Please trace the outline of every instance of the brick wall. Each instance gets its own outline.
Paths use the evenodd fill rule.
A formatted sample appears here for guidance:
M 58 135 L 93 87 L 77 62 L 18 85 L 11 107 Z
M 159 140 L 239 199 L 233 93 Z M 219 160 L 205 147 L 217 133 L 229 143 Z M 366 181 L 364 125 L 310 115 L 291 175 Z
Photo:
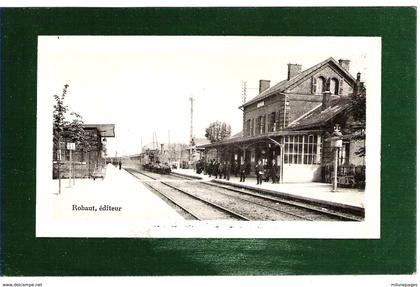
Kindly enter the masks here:
M 302 82 L 298 82 L 285 91 L 288 93 L 306 94 L 308 95 L 313 94 L 313 79 L 317 79 L 318 77 L 322 77 L 326 79 L 331 78 L 336 78 L 339 82 L 342 88 L 342 92 L 340 94 L 344 95 L 344 96 L 352 94 L 353 88 L 349 81 L 338 72 L 337 70 L 330 66 L 325 66 L 324 68 L 318 71 L 312 75 L 308 78 L 303 80 Z
M 265 124 L 264 129 L 265 133 L 272 131 L 273 126 L 271 122 L 272 113 L 275 113 L 276 131 L 281 127 L 283 123 L 284 109 L 284 95 L 274 95 L 263 100 L 265 105 L 258 107 L 257 106 L 261 101 L 254 104 L 246 108 L 244 112 L 244 124 L 243 128 L 245 137 L 247 134 L 247 121 L 251 119 L 251 126 L 254 119 L 253 129 L 250 129 L 254 131 L 254 135 L 258 135 L 258 121 L 257 119 L 261 116 L 265 117 Z

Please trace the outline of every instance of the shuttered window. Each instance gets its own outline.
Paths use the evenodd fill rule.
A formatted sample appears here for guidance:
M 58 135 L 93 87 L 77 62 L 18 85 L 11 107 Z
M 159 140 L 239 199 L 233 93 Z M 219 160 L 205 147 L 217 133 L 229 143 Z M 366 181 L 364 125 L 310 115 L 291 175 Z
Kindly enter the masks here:
M 316 78 L 314 77 L 312 77 L 312 94 L 316 94 Z
M 251 130 L 250 132 L 251 126 L 251 121 L 249 118 L 246 122 L 246 135 L 249 136 L 251 135 Z

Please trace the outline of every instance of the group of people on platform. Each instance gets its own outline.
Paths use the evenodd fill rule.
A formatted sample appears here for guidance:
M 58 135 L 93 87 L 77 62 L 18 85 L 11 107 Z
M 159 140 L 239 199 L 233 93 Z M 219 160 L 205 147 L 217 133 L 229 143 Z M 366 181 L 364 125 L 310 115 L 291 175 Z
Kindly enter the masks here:
M 237 176 L 237 168 L 236 161 L 233 166 L 233 167 L 229 161 L 225 161 L 219 162 L 214 159 L 206 163 L 204 160 L 201 160 L 197 163 L 196 168 L 197 173 L 201 173 L 202 172 L 205 174 L 209 175 L 209 177 L 213 176 L 217 179 L 218 178 L 222 179 L 230 180 L 230 176 L 233 168 L 235 176 Z
M 217 161 L 213 159 L 207 162 L 202 159 L 196 163 L 196 172 L 199 174 L 204 173 L 210 177 L 214 176 L 216 178 L 230 180 L 230 176 L 232 172 L 236 178 L 239 173 L 240 182 L 245 182 L 246 177 L 250 170 L 250 163 L 246 164 L 244 163 L 240 164 L 235 160 L 232 165 L 229 161 Z M 279 183 L 279 173 L 280 169 L 275 160 L 273 160 L 271 166 L 264 165 L 260 159 L 255 166 L 255 171 L 257 180 L 257 184 L 262 184 L 263 180 L 267 182 L 271 179 L 273 184 L 275 183 Z

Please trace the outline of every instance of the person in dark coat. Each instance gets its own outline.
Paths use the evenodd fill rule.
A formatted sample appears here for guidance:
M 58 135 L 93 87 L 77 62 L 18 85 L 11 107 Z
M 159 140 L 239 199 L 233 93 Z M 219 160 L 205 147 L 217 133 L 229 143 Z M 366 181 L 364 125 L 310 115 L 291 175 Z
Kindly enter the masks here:
M 203 171 L 203 175 L 206 175 L 207 173 L 207 168 L 208 170 L 207 163 L 208 165 L 207 161 L 203 160 L 202 167 Z
M 235 177 L 237 177 L 239 169 L 238 162 L 235 160 L 232 165 L 233 172 Z
M 221 168 L 223 176 L 223 179 L 226 179 L 226 161 L 223 161 L 222 164 L 222 168 Z
M 255 168 L 255 170 L 257 178 L 257 185 L 260 184 L 262 184 L 262 177 L 264 172 L 262 162 L 261 164 L 261 160 L 259 160 Z
M 219 172 L 220 163 L 219 162 L 215 162 L 213 168 L 213 173 L 216 179 L 218 178 Z
M 208 172 L 209 177 L 211 177 L 213 173 L 214 163 L 213 159 L 212 161 L 209 162 L 208 167 L 207 174 Z
M 223 162 L 220 162 L 218 167 L 218 171 L 219 179 L 223 179 L 222 178 L 224 171 L 224 166 Z
M 199 174 L 201 173 L 201 170 L 200 161 L 197 161 L 195 166 L 196 170 L 196 173 Z
M 121 166 L 122 166 L 121 160 L 118 162 L 119 170 L 121 170 Z
M 278 183 L 278 174 L 279 170 L 275 160 L 273 160 L 272 163 L 272 165 L 270 169 L 270 173 L 272 180 L 272 184 L 277 183 Z
M 240 166 L 240 182 L 245 182 L 246 174 L 246 167 L 245 163 L 242 163 Z
M 270 169 L 268 165 L 268 164 L 264 165 L 263 166 L 263 172 L 264 170 L 263 177 L 265 182 L 268 182 L 270 178 Z
M 225 165 L 225 177 L 228 181 L 230 180 L 231 166 L 230 161 L 227 161 Z

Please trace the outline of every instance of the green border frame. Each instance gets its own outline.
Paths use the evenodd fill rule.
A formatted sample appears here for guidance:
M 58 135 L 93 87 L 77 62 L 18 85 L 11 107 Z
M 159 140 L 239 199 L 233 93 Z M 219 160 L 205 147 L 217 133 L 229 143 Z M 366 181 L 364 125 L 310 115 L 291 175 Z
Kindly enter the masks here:
M 416 48 L 416 9 L 408 7 L 388 8 L 123 8 L 71 8 L 1 9 L 2 43 L 1 75 L 2 183 L 1 217 L 2 221 L 1 273 L 8 276 L 92 276 L 99 275 L 114 276 L 137 275 L 207 275 L 364 274 L 410 274 L 416 271 Z M 217 239 L 73 239 L 35 238 L 35 228 L 37 47 L 37 35 L 237 35 L 286 36 L 382 36 L 382 99 L 376 99 L 382 106 L 381 240 L 243 239 L 239 240 Z

